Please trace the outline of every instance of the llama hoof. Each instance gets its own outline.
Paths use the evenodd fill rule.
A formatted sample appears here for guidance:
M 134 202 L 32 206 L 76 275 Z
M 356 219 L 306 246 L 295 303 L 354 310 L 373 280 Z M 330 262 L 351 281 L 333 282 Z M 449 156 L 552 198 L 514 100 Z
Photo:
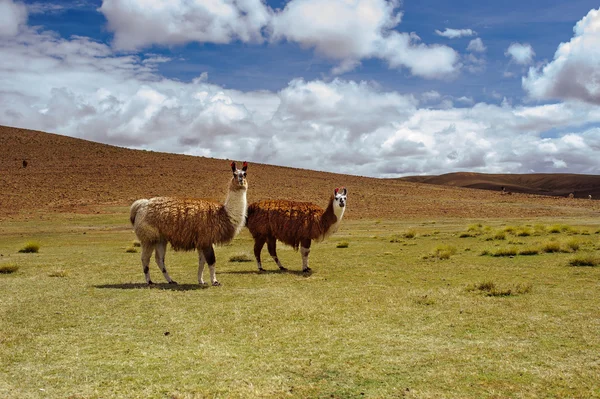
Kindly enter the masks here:
M 301 271 L 304 273 L 308 273 L 312 271 L 312 269 L 310 268 L 306 268 Z
M 152 281 L 150 279 L 147 283 L 147 285 L 152 286 L 150 285 L 154 285 L 156 284 Z
M 279 266 L 279 269 L 282 271 L 287 271 L 288 269 L 282 266 Z
M 263 268 L 258 268 L 258 272 L 261 273 L 265 272 L 266 270 Z
M 172 280 L 173 281 L 168 282 L 168 284 L 177 285 L 178 283 L 177 282 Z
M 221 283 L 217 281 L 214 281 L 212 284 L 212 286 L 221 286 Z

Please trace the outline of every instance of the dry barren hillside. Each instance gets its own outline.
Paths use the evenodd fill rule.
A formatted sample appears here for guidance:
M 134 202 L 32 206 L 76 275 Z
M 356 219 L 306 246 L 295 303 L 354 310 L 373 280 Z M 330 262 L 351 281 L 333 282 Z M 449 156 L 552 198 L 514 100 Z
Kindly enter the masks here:
M 107 205 L 128 206 L 134 199 L 163 195 L 208 198 L 220 201 L 224 199 L 227 182 L 230 177 L 229 160 L 224 160 L 126 149 L 43 132 L 0 126 L 0 185 L 0 219 L 13 218 L 26 218 L 38 212 L 102 212 Z M 250 185 L 248 196 L 250 201 L 266 198 L 284 198 L 315 202 L 324 206 L 335 187 L 346 186 L 349 192 L 347 217 L 380 219 L 391 218 L 471 218 L 600 215 L 600 201 L 594 201 L 522 194 L 501 197 L 498 192 L 416 183 L 393 179 L 378 179 L 319 172 L 253 163 L 251 158 L 246 160 L 250 163 L 248 174 Z M 23 168 L 23 160 L 27 160 L 27 166 Z
M 523 193 L 556 196 L 567 196 L 572 192 L 575 198 L 587 198 L 591 194 L 593 198 L 600 199 L 600 176 L 596 175 L 568 174 L 488 174 L 465 172 L 460 172 L 434 176 L 413 176 L 401 178 L 400 180 L 414 182 L 458 187 L 473 188 L 500 191 L 502 187 L 513 193 Z

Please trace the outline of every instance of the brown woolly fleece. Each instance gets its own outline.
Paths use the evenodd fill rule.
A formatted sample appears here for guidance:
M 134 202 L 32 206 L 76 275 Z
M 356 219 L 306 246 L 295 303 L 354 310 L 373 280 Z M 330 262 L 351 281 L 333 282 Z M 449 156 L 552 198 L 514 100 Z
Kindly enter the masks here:
M 146 223 L 158 231 L 159 236 L 167 240 L 175 250 L 191 250 L 209 247 L 213 244 L 227 243 L 233 239 L 236 232 L 236 226 L 232 223 L 224 205 L 198 199 L 186 199 L 167 197 L 150 198 L 145 217 Z
M 320 240 L 326 237 L 329 229 L 337 220 L 333 210 L 333 195 L 326 210 L 312 203 L 283 200 L 263 200 L 249 205 L 247 217 L 247 227 L 254 238 L 263 237 L 272 237 L 298 250 L 302 240 L 310 239 L 315 240 Z

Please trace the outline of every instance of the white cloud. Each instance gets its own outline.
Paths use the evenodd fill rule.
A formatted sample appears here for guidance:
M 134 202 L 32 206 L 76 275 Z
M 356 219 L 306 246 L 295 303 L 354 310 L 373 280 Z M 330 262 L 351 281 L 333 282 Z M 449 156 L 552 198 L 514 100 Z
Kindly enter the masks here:
M 357 65 L 359 60 L 369 58 L 377 58 L 385 60 L 391 68 L 408 68 L 413 75 L 428 78 L 440 78 L 455 74 L 459 68 L 458 55 L 451 47 L 422 44 L 417 35 L 398 32 L 392 29 L 400 23 L 402 14 L 397 10 L 398 2 L 381 0 L 359 0 L 351 2 L 342 0 L 293 0 L 286 4 L 285 8 L 274 16 L 272 22 L 272 40 L 286 39 L 307 48 L 314 48 L 318 54 L 340 62 L 340 66 L 332 71 L 337 74 L 348 71 Z
M 312 49 L 321 56 L 338 63 L 332 70 L 332 74 L 341 74 L 356 68 L 363 59 L 380 58 L 393 68 L 407 68 L 413 75 L 428 78 L 440 78 L 454 75 L 460 67 L 458 54 L 451 47 L 423 44 L 417 35 L 397 32 L 393 29 L 400 23 L 402 13 L 397 10 L 399 2 L 395 0 L 290 0 L 282 10 L 272 10 L 260 0 L 215 0 L 204 2 L 179 0 L 154 2 L 138 0 L 104 0 L 100 10 L 108 20 L 108 27 L 114 34 L 114 48 L 122 50 L 140 49 L 152 45 L 175 45 L 190 42 L 230 43 L 234 41 L 254 42 L 287 40 L 308 49 Z
M 229 43 L 235 40 L 246 42 L 263 42 L 262 30 L 268 23 L 270 16 L 270 9 L 260 0 L 244 0 L 232 1 L 228 0 L 198 1 L 175 0 L 165 1 L 116 0 L 104 0 L 99 10 L 107 19 L 109 28 L 114 34 L 114 47 L 123 50 L 133 50 L 155 44 L 162 45 L 183 44 L 192 41 L 218 43 Z
M 458 29 L 446 28 L 444 31 L 436 30 L 435 31 L 436 34 L 447 38 L 452 39 L 463 37 L 466 37 L 476 35 L 476 32 L 471 29 Z
M 0 67 L 0 124 L 43 130 L 111 144 L 163 151 L 248 160 L 298 167 L 380 177 L 424 173 L 437 174 L 460 170 L 487 172 L 560 172 L 600 173 L 597 158 L 600 141 L 600 124 L 600 111 L 597 106 L 576 102 L 537 106 L 500 106 L 481 103 L 470 105 L 472 99 L 448 97 L 432 91 L 417 96 L 420 100 L 437 102 L 435 109 L 420 107 L 416 97 L 383 89 L 374 83 L 335 79 L 331 81 L 294 79 L 279 92 L 230 90 L 210 83 L 206 73 L 189 83 L 163 78 L 157 71 L 157 56 L 150 54 L 147 59 L 115 53 L 109 46 L 80 37 L 66 39 L 29 29 L 12 39 L 0 41 L 0 51 L 4 57 Z M 464 106 L 455 109 L 454 102 Z
M 525 44 L 519 43 L 512 43 L 508 48 L 505 53 L 505 55 L 511 57 L 512 61 L 518 64 L 523 65 L 528 65 L 532 63 L 535 53 L 531 45 L 526 43 Z
M 481 38 L 477 38 L 470 41 L 467 47 L 467 51 L 476 52 L 485 52 L 487 48 L 485 46 Z
M 22 27 L 26 24 L 28 15 L 27 14 L 27 8 L 22 3 L 16 3 L 11 0 L 0 0 L 0 37 L 8 37 L 17 35 Z
M 559 44 L 553 60 L 540 68 L 530 67 L 528 74 L 522 81 L 523 87 L 531 97 L 538 99 L 575 99 L 594 104 L 600 104 L 600 9 L 593 9 L 575 25 L 573 38 L 568 42 Z

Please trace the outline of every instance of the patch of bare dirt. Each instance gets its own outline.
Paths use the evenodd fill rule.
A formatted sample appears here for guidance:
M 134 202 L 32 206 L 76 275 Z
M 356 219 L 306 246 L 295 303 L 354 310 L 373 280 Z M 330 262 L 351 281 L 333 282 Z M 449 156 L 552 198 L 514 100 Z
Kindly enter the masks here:
M 34 212 L 94 212 L 108 205 L 127 206 L 137 199 L 158 196 L 176 196 L 206 198 L 220 201 L 224 200 L 230 173 L 229 160 L 207 158 L 127 149 L 43 132 L 0 126 L 0 185 L 0 219 L 18 217 Z M 334 188 L 344 186 L 348 187 L 348 201 L 347 218 L 393 219 L 414 218 L 515 218 L 519 217 L 600 215 L 600 201 L 561 198 L 528 194 L 502 195 L 498 192 L 411 182 L 397 179 L 380 179 L 320 172 L 253 163 L 251 158 L 246 160 L 250 163 L 248 171 L 249 184 L 248 201 L 282 198 L 313 202 L 324 207 Z M 572 178 L 566 175 L 565 184 Z

